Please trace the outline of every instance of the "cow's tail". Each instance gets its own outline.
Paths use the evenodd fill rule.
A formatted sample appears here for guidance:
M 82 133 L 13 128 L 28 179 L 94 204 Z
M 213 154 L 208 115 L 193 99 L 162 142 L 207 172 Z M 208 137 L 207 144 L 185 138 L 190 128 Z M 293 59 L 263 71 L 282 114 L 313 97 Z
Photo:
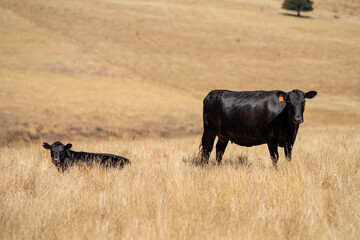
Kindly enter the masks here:
M 202 142 L 202 140 L 199 145 L 198 150 L 199 150 L 197 155 L 195 157 L 194 155 L 193 164 L 194 164 L 198 166 L 202 166 L 203 164 L 204 148 Z
M 197 156 L 199 161 L 201 161 L 202 155 L 203 157 L 203 152 L 204 150 L 202 140 L 201 141 L 198 148 L 199 150 L 199 151 Z

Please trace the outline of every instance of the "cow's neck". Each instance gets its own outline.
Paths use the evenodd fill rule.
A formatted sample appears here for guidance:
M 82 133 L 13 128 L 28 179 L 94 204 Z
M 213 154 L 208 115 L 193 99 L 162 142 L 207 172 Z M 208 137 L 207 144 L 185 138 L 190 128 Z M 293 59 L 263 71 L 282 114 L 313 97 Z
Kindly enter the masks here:
M 291 144 L 293 145 L 296 139 L 297 133 L 299 128 L 299 124 L 295 124 L 291 121 L 290 123 L 290 121 L 288 122 L 289 126 L 289 136 L 290 140 L 289 138 Z
M 68 160 L 73 159 L 74 154 L 75 152 L 71 150 L 67 150 L 67 155 L 68 155 L 66 159 L 70 159 Z
M 73 158 L 74 153 L 75 152 L 71 150 L 67 150 L 67 154 L 66 152 L 67 155 L 65 159 L 61 161 L 61 165 L 69 164 Z
M 294 125 L 292 116 L 288 116 L 290 115 L 287 108 L 289 107 L 287 106 L 286 106 L 283 113 L 286 117 L 288 125 L 288 138 L 290 142 L 291 145 L 293 145 L 296 139 L 297 133 L 299 128 L 299 124 L 295 124 Z

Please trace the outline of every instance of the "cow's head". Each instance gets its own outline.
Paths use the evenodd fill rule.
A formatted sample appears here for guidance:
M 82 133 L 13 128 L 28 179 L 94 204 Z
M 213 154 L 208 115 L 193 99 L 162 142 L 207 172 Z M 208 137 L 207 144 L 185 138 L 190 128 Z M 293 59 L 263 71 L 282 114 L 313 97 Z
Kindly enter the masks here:
M 62 162 L 66 159 L 64 158 L 70 157 L 70 153 L 69 150 L 72 146 L 72 144 L 68 143 L 70 144 L 65 145 L 60 142 L 56 141 L 58 142 L 54 142 L 52 145 L 48 145 L 50 144 L 44 142 L 42 146 L 46 149 L 48 149 L 52 152 L 51 153 L 52 162 L 57 166 Z
M 306 98 L 311 99 L 317 95 L 317 91 L 310 91 L 306 93 L 305 93 L 300 90 L 296 89 L 292 91 L 287 93 L 282 92 L 278 92 L 277 95 L 280 101 L 282 101 L 280 100 L 286 101 L 287 105 L 288 116 L 293 123 L 297 125 L 303 122 L 304 121 L 303 114 L 303 113 L 305 109 L 305 100 Z

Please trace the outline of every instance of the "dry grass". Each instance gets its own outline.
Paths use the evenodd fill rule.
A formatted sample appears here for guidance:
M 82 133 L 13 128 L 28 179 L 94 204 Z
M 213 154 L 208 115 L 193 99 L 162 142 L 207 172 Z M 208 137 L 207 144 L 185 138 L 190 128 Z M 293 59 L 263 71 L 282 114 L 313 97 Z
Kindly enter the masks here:
M 224 164 L 217 166 L 212 164 L 203 168 L 189 164 L 188 160 L 196 157 L 199 138 L 128 140 L 116 140 L 96 142 L 74 142 L 74 149 L 91 149 L 119 153 L 132 159 L 132 165 L 120 170 L 103 170 L 99 168 L 85 169 L 74 168 L 64 174 L 60 174 L 51 163 L 49 153 L 39 148 L 40 144 L 19 148 L 1 148 L 2 159 L 0 169 L 0 217 L 0 238 L 5 239 L 33 238 L 40 239 L 58 238 L 62 239 L 75 238 L 106 239 L 120 238 L 173 239 L 203 238 L 212 239 L 226 238 L 269 239 L 289 238 L 294 239 L 357 239 L 360 235 L 360 168 L 359 149 L 360 139 L 357 129 L 312 129 L 304 127 L 301 131 L 294 152 L 293 163 L 287 163 L 282 153 L 278 171 L 273 169 L 265 147 L 245 148 L 230 145 L 225 155 Z M 238 155 L 247 158 L 247 163 L 239 163 Z
M 259 1 L 241 0 L 156 1 L 120 0 L 28 1 L 0 1 L 0 209 L 0 239 L 66 239 L 70 238 L 101 239 L 239 239 L 359 239 L 360 227 L 360 94 L 360 36 L 359 1 L 351 0 L 340 2 L 336 0 L 315 1 L 315 10 L 302 19 L 283 15 L 280 0 Z M 295 88 L 318 91 L 318 96 L 307 103 L 305 117 L 295 145 L 293 163 L 286 162 L 281 151 L 278 171 L 273 170 L 266 145 L 247 149 L 229 144 L 221 166 L 214 165 L 214 153 L 209 166 L 202 168 L 195 164 L 202 131 L 201 113 L 203 97 L 213 88 L 226 88 L 234 90 L 265 89 L 291 90 Z M 72 142 L 75 150 L 115 153 L 130 158 L 133 164 L 121 170 L 94 168 L 74 168 L 61 175 L 51 163 L 49 152 L 41 148 L 42 141 Z

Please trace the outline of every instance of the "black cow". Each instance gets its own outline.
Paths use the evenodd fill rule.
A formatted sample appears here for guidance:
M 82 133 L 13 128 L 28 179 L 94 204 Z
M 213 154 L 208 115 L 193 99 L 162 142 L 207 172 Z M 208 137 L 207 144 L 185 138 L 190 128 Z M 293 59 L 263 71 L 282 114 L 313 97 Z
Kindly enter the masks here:
M 267 144 L 275 168 L 279 157 L 278 152 L 278 146 L 283 147 L 285 152 L 286 157 L 290 162 L 293 145 L 295 141 L 299 126 L 303 121 L 303 114 L 305 107 L 305 98 L 311 99 L 317 95 L 317 91 L 312 91 L 305 93 L 296 89 L 290 92 L 276 91 L 249 91 L 237 92 L 225 90 L 213 90 L 206 96 L 203 102 L 203 118 L 204 130 L 201 145 L 201 159 L 202 163 L 207 163 L 214 144 L 215 137 L 218 136 L 218 141 L 216 145 L 216 161 L 220 163 L 229 140 L 239 145 L 248 147 L 263 144 Z
M 131 162 L 126 158 L 112 154 L 100 153 L 76 152 L 69 149 L 73 146 L 70 143 L 66 145 L 62 144 L 62 143 L 58 141 L 50 145 L 44 142 L 43 147 L 51 151 L 51 155 L 52 161 L 59 171 L 61 170 L 64 171 L 69 167 L 79 162 L 79 161 L 83 162 L 88 165 L 92 165 L 94 161 L 99 163 L 104 166 L 119 167 L 123 168 L 124 165 Z

